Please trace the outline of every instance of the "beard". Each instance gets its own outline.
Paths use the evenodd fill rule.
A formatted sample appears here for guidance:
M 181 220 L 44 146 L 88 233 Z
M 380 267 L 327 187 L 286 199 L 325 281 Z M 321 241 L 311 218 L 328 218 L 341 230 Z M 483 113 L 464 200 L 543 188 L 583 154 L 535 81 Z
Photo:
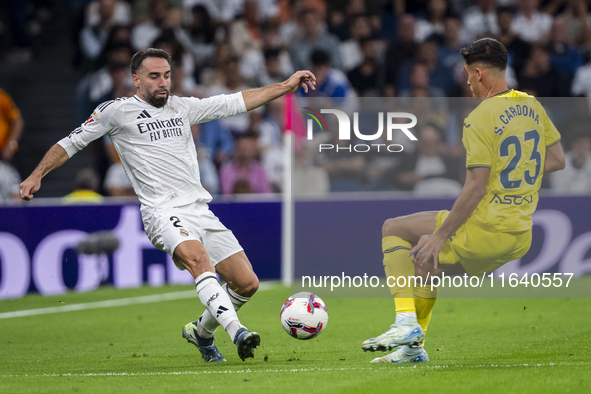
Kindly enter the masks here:
M 170 94 L 171 93 L 167 90 L 157 90 L 152 93 L 147 93 L 143 96 L 144 100 L 152 105 L 157 108 L 161 108 L 162 107 L 166 104 Z M 159 93 L 166 91 L 166 95 L 165 97 L 161 97 L 155 96 Z

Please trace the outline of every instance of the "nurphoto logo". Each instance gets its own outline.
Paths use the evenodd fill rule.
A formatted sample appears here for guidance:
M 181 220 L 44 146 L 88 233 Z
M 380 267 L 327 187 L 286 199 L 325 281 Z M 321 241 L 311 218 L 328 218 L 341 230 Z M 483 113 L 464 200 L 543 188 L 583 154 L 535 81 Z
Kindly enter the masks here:
M 411 141 L 418 141 L 409 129 L 413 128 L 417 124 L 417 120 L 416 116 L 410 113 L 402 112 L 378 112 L 378 130 L 372 134 L 363 134 L 359 128 L 359 112 L 353 112 L 353 133 L 359 140 L 366 141 L 376 141 L 381 139 L 384 131 L 384 119 L 386 119 L 386 140 L 389 142 L 393 140 L 394 130 L 401 130 Z M 303 112 L 312 118 L 307 120 L 307 140 L 313 140 L 313 134 L 314 120 L 319 127 L 321 131 L 329 131 L 327 123 L 322 114 L 332 114 L 337 117 L 338 125 L 338 139 L 342 141 L 350 141 L 352 136 L 351 129 L 351 122 L 349 117 L 345 112 L 335 109 L 321 109 L 320 113 L 308 107 L 304 107 L 308 112 Z M 330 150 L 365 153 L 373 150 L 379 152 L 383 150 L 394 153 L 403 151 L 403 146 L 399 144 L 375 143 L 371 143 L 340 145 L 324 143 L 319 144 L 319 152 Z M 407 118 L 411 122 L 403 123 L 397 123 Z

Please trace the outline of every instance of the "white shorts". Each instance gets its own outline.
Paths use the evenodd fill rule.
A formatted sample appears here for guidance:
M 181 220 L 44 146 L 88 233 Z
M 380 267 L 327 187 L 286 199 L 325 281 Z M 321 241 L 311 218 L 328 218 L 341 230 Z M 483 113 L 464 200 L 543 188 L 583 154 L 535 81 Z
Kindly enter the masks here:
M 155 247 L 166 252 L 172 257 L 175 249 L 180 243 L 189 240 L 197 240 L 203 244 L 214 266 L 234 254 L 243 250 L 233 233 L 223 225 L 220 221 L 209 209 L 207 204 L 195 202 L 187 205 L 171 208 L 142 208 L 142 218 L 147 236 Z

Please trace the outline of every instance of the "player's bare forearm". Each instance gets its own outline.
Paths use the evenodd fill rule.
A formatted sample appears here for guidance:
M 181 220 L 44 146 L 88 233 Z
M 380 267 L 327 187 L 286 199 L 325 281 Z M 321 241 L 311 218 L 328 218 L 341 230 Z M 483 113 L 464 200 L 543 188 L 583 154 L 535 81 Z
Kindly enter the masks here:
M 35 169 L 27 179 L 21 183 L 20 187 L 21 193 L 21 198 L 28 201 L 33 198 L 33 194 L 40 189 L 41 179 L 51 171 L 65 163 L 70 158 L 65 150 L 65 149 L 58 144 L 54 144 L 49 150 Z
M 267 103 L 288 93 L 289 89 L 285 82 L 281 82 L 263 87 L 244 91 L 242 92 L 244 101 L 247 109 L 249 111 Z
M 565 167 L 565 159 L 563 149 L 560 142 L 557 143 L 546 148 L 546 157 L 544 165 L 544 174 L 546 174 L 564 169 Z
M 308 88 L 315 89 L 316 79 L 313 73 L 309 71 L 297 71 L 287 80 L 283 82 L 270 85 L 260 88 L 243 91 L 242 93 L 246 108 L 248 111 L 254 109 L 280 97 L 286 94 L 295 92 L 299 87 L 303 87 L 306 93 L 308 92 Z
M 45 155 L 41 161 L 35 169 L 31 175 L 40 179 L 47 175 L 51 171 L 57 168 L 65 163 L 69 158 L 68 154 L 62 146 L 58 144 L 54 144 Z

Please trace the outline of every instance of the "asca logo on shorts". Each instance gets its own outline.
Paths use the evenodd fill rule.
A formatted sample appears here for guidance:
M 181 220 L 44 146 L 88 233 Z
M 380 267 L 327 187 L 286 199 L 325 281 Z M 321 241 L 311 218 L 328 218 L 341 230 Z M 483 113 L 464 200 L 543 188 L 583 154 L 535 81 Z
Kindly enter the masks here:
M 182 228 L 181 227 L 180 232 L 181 235 L 186 237 L 190 235 L 189 234 L 188 231 Z

